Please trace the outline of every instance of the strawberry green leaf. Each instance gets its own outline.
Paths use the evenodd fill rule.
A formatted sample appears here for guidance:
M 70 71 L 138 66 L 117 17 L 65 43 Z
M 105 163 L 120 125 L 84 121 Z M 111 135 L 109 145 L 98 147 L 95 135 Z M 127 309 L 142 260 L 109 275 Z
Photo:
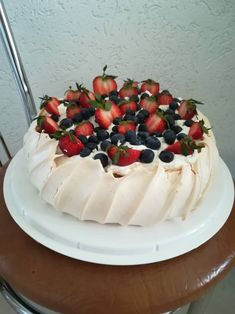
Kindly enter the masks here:
M 112 159 L 112 163 L 115 164 L 117 164 L 120 157 L 120 152 L 121 151 L 117 150 Z
M 105 102 L 104 107 L 105 112 L 106 111 L 110 111 L 112 104 L 109 102 Z

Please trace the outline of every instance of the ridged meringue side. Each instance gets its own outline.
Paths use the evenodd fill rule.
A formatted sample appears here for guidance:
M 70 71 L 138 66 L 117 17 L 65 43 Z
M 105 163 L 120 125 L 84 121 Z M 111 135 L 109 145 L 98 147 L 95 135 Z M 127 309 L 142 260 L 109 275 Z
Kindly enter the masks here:
M 23 149 L 31 183 L 39 190 L 41 198 L 58 210 L 69 214 L 81 220 L 92 220 L 102 223 L 117 223 L 123 225 L 139 225 L 143 226 L 155 224 L 162 221 L 176 217 L 185 218 L 192 210 L 196 209 L 198 203 L 202 198 L 213 174 L 216 170 L 218 162 L 218 153 L 214 136 L 212 132 L 204 136 L 203 142 L 205 146 L 199 154 L 196 150 L 192 156 L 186 156 L 176 155 L 174 161 L 168 164 L 160 161 L 158 158 L 150 164 L 135 163 L 128 167 L 109 166 L 105 171 L 99 160 L 95 160 L 90 156 L 82 159 L 79 155 L 68 158 L 59 152 L 57 140 L 51 139 L 47 134 L 35 132 L 36 123 L 34 120 L 25 136 Z M 208 119 L 199 112 L 199 118 L 204 120 L 206 125 L 210 126 Z M 114 172 L 122 173 L 123 177 L 115 177 Z

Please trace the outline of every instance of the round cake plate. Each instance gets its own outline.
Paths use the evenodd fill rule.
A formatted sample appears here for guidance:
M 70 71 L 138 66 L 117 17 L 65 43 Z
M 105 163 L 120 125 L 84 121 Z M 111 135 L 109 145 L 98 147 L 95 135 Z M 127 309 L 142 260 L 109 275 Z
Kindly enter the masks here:
M 8 167 L 4 181 L 4 196 L 9 212 L 17 224 L 30 236 L 38 242 L 59 253 L 73 258 L 95 263 L 111 265 L 134 265 L 151 263 L 172 258 L 193 250 L 211 238 L 225 223 L 231 211 L 234 198 L 234 189 L 232 177 L 225 163 L 220 159 L 218 170 L 211 182 L 205 195 L 197 210 L 190 213 L 186 220 L 174 219 L 149 227 L 129 226 L 122 226 L 114 224 L 101 225 L 95 222 L 81 221 L 67 214 L 57 211 L 41 199 L 37 190 L 30 182 L 23 155 L 22 149 L 15 156 Z

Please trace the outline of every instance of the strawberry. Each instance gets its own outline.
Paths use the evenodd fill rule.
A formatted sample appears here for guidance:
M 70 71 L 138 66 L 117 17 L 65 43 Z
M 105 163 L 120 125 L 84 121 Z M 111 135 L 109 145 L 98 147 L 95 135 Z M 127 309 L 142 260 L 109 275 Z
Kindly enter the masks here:
M 66 107 L 67 105 L 66 114 L 67 118 L 71 119 L 75 116 L 74 115 L 81 112 L 81 107 L 76 104 L 72 103 L 71 103 L 66 104 L 65 102 Z
M 93 124 L 91 122 L 87 121 L 84 121 L 80 123 L 76 126 L 75 130 L 75 134 L 76 136 L 80 135 L 89 136 L 93 134 L 94 130 Z
M 115 80 L 116 76 L 108 75 L 105 72 L 107 68 L 107 64 L 103 69 L 103 74 L 104 75 L 95 77 L 93 81 L 93 89 L 95 93 L 102 95 L 107 94 L 105 95 L 109 95 L 110 92 L 118 90 L 117 89 L 117 84 Z
M 49 113 L 55 115 L 60 116 L 60 114 L 58 108 L 58 107 L 60 104 L 59 100 L 55 97 L 50 97 L 46 95 L 44 97 L 40 98 L 42 100 L 41 104 L 40 109 L 44 109 L 43 108 Z
M 208 134 L 208 130 L 209 132 L 210 128 L 205 127 L 204 122 L 205 121 L 201 120 L 197 122 L 193 122 L 193 123 L 190 127 L 188 135 L 192 137 L 194 139 L 199 140 L 197 139 L 202 139 L 204 133 Z
M 142 80 L 142 84 L 140 88 L 140 91 L 143 93 L 147 91 L 148 91 L 153 95 L 157 95 L 159 91 L 159 83 L 158 83 L 155 81 L 151 79 L 148 79 L 143 81 Z
M 117 128 L 118 129 L 118 133 L 123 134 L 124 134 L 128 131 L 130 130 L 134 131 L 136 130 L 136 126 L 135 122 L 131 121 L 121 121 Z
M 59 146 L 62 152 L 69 157 L 76 155 L 78 155 L 80 152 L 84 147 L 83 143 L 76 137 L 71 133 L 70 132 L 61 136 L 59 140 Z
M 64 96 L 64 100 L 69 101 L 73 101 L 78 102 L 79 100 L 79 98 L 81 94 L 82 88 L 82 84 L 78 85 L 80 84 L 76 83 L 77 90 L 72 90 L 70 85 L 69 89 L 65 92 Z
M 79 103 L 82 107 L 89 108 L 91 107 L 90 102 L 91 100 L 95 100 L 95 97 L 93 93 L 85 88 L 82 88 L 81 94 L 79 98 Z
M 192 119 L 197 112 L 197 104 L 204 104 L 201 102 L 197 101 L 193 99 L 188 99 L 190 100 L 182 100 L 178 108 L 178 114 L 180 115 L 181 119 L 186 120 Z
M 102 99 L 100 95 L 96 94 L 96 100 L 91 100 L 89 104 L 96 108 L 95 117 L 96 121 L 102 128 L 107 129 L 111 124 L 115 118 L 120 117 L 122 116 L 121 112 L 118 106 L 116 105 L 111 101 Z
M 125 81 L 122 87 L 119 91 L 119 97 L 123 98 L 126 97 L 137 96 L 139 93 L 139 89 L 137 85 L 136 84 L 137 82 L 132 81 L 134 80 L 127 79 L 129 80 Z
M 168 90 L 164 90 L 159 94 L 158 95 L 158 101 L 159 105 L 168 105 L 173 101 L 173 97 L 172 96 L 169 92 Z
M 205 145 L 201 144 L 197 145 L 189 136 L 187 136 L 185 137 L 179 141 L 175 142 L 175 143 L 168 146 L 165 150 L 168 151 L 172 152 L 176 154 L 181 154 L 185 156 L 193 154 L 193 153 L 195 149 L 198 150 L 199 153 L 204 146 Z
M 141 152 L 140 150 L 136 150 L 128 147 L 126 146 L 118 146 L 112 145 L 108 148 L 107 153 L 113 164 L 121 166 L 126 166 L 131 164 L 139 160 L 139 159 Z
M 164 118 L 162 111 L 158 110 L 154 113 L 151 113 L 145 122 L 145 124 L 147 127 L 148 132 L 151 134 L 155 132 L 162 132 L 166 129 L 167 123 Z
M 156 112 L 157 108 L 158 108 L 158 104 L 155 96 L 148 96 L 150 97 L 146 97 L 140 100 L 140 106 L 146 110 L 150 113 L 152 113 Z
M 131 84 L 131 86 L 139 89 L 138 84 L 139 86 L 139 82 L 133 80 L 128 78 L 129 79 L 125 80 L 124 81 L 123 87 L 124 86 Z
M 40 132 L 41 133 L 44 129 L 44 132 L 48 134 L 52 134 L 59 130 L 59 126 L 58 125 L 51 117 L 47 116 L 39 116 L 37 119 L 37 126 L 36 130 Z
M 119 103 L 119 107 L 120 109 L 122 114 L 124 115 L 126 112 L 126 111 L 130 109 L 136 112 L 137 108 L 136 102 L 135 101 L 127 100 L 123 100 Z

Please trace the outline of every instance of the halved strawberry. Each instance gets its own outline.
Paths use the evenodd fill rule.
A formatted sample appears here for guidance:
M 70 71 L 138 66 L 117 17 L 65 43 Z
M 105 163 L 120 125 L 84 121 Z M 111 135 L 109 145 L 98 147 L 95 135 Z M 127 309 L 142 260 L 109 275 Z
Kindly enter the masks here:
M 88 121 L 84 121 L 80 123 L 76 126 L 75 130 L 75 134 L 76 136 L 81 135 L 88 136 L 92 135 L 94 131 L 94 127 L 92 123 Z
M 60 102 L 56 97 L 52 97 L 45 95 L 44 97 L 40 98 L 42 100 L 41 104 L 40 109 L 44 109 L 43 108 L 49 113 L 55 115 L 60 116 L 60 115 L 58 108 L 59 104 L 60 106 Z
M 69 88 L 65 93 L 64 96 L 64 100 L 69 101 L 73 101 L 78 102 L 82 91 L 82 84 L 80 84 L 76 83 L 77 90 L 72 90 L 71 85 Z
M 67 106 L 66 113 L 67 118 L 71 119 L 75 116 L 74 115 L 81 112 L 81 107 L 78 105 L 73 103 L 69 103 L 65 106 Z
M 118 133 L 123 134 L 124 134 L 128 131 L 130 130 L 134 131 L 136 130 L 136 126 L 135 122 L 131 121 L 121 121 L 118 126 L 117 129 L 118 129 Z
M 102 95 L 106 94 L 107 96 L 112 91 L 116 91 L 117 89 L 117 84 L 115 80 L 116 77 L 117 79 L 117 76 L 109 75 L 108 76 L 105 72 L 107 68 L 107 64 L 103 69 L 103 74 L 104 75 L 95 77 L 93 81 L 93 88 L 94 92 L 99 94 Z
M 89 104 L 96 108 L 95 117 L 96 121 L 102 128 L 107 129 L 111 124 L 115 118 L 123 116 L 118 106 L 114 104 L 111 100 L 105 100 L 101 98 L 97 93 L 96 95 L 96 100 L 91 100 Z
M 123 100 L 119 103 L 119 107 L 121 111 L 121 113 L 124 115 L 125 114 L 127 110 L 132 110 L 136 112 L 137 108 L 136 102 L 135 101 L 127 100 Z
M 78 155 L 83 148 L 84 148 L 84 144 L 75 136 L 71 133 L 69 132 L 60 137 L 59 142 L 59 146 L 62 152 L 69 157 L 76 155 Z
M 205 126 L 204 120 L 201 120 L 197 122 L 193 122 L 193 123 L 190 127 L 188 135 L 192 137 L 194 139 L 199 140 L 197 139 L 202 139 L 204 133 L 208 134 L 208 132 L 210 129 Z
M 121 166 L 126 166 L 138 161 L 141 153 L 141 151 L 130 148 L 126 146 L 117 146 L 113 145 L 108 148 L 107 153 L 113 164 Z
M 195 149 L 198 150 L 199 153 L 204 146 L 204 144 L 197 144 L 193 141 L 191 137 L 187 136 L 185 137 L 179 141 L 175 142 L 175 143 L 168 146 L 165 150 L 168 151 L 172 152 L 176 154 L 181 154 L 185 156 L 193 154 L 193 153 Z
M 48 134 L 52 134 L 59 130 L 59 126 L 51 117 L 47 116 L 39 116 L 37 119 L 37 128 L 36 130 L 41 133 L 43 131 Z
M 152 113 L 156 112 L 157 109 L 159 105 L 158 104 L 157 100 L 155 96 L 149 96 L 147 97 L 146 97 L 140 100 L 140 106 L 146 110 L 150 113 Z
M 136 86 L 135 81 L 128 79 L 129 80 L 125 81 L 122 87 L 119 91 L 119 97 L 123 98 L 126 97 L 137 96 L 139 93 L 139 88 Z
M 159 105 L 168 105 L 173 101 L 173 97 L 169 92 L 168 90 L 164 90 L 158 95 L 158 99 L 157 97 Z
M 162 112 L 162 111 L 159 110 L 154 113 L 150 114 L 146 121 L 145 120 L 145 124 L 149 133 L 151 134 L 155 132 L 162 132 L 166 129 L 167 125 L 167 123 Z
M 90 101 L 93 100 L 95 100 L 95 96 L 94 96 L 93 92 L 90 91 L 83 87 L 82 90 L 81 94 L 79 98 L 79 103 L 82 107 L 89 108 L 91 107 Z
M 186 120 L 192 119 L 197 112 L 197 104 L 203 104 L 203 103 L 193 99 L 189 99 L 187 100 L 182 100 L 178 108 L 178 114 L 180 115 L 181 119 Z
M 153 95 L 157 95 L 159 92 L 159 83 L 158 83 L 155 81 L 151 79 L 147 79 L 147 80 L 142 81 L 142 85 L 141 85 L 140 89 L 142 93 L 148 91 Z

